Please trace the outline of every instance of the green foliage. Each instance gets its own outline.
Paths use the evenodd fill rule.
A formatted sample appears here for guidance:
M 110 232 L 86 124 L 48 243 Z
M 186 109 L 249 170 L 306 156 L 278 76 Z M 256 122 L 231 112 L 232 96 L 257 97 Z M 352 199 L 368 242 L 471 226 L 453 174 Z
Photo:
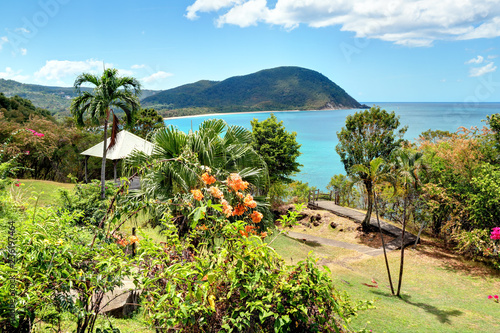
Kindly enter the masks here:
M 101 200 L 100 184 L 98 180 L 94 180 L 88 184 L 77 184 L 73 190 L 63 189 L 59 190 L 59 205 L 61 210 L 77 213 L 78 218 L 75 218 L 75 223 L 81 226 L 86 225 L 98 226 L 103 218 L 109 204 L 108 200 Z M 113 195 L 116 189 L 116 185 L 112 182 L 107 182 L 105 188 L 106 199 Z
M 268 332 L 346 332 L 344 318 L 350 316 L 352 308 L 338 301 L 338 295 L 328 275 L 329 271 L 322 271 L 316 267 L 314 260 L 310 258 L 294 266 L 286 267 L 275 251 L 256 236 L 243 237 L 236 231 L 244 229 L 240 222 L 225 225 L 223 231 L 226 236 L 225 241 L 206 256 L 195 255 L 187 250 L 181 251 L 178 246 L 179 242 L 173 235 L 170 242 L 161 246 L 151 243 L 143 242 L 140 254 L 145 263 L 143 292 L 146 320 L 159 331 L 166 332 L 174 328 L 184 332 L 216 332 L 220 331 L 233 332 L 251 331 Z
M 168 127 L 156 132 L 152 138 L 155 147 L 150 157 L 140 152 L 131 154 L 126 160 L 126 164 L 129 170 L 142 170 L 142 179 L 143 197 L 165 201 L 170 198 L 176 193 L 188 193 L 191 189 L 199 187 L 201 180 L 199 175 L 201 166 L 211 168 L 215 177 L 219 179 L 224 179 L 231 173 L 237 172 L 247 181 L 257 188 L 267 187 L 268 174 L 266 165 L 262 158 L 251 147 L 251 132 L 239 126 L 230 126 L 224 121 L 219 119 L 205 120 L 200 126 L 198 130 L 187 134 L 172 127 Z
M 12 97 L 8 98 L 4 94 L 0 92 L 0 119 L 4 119 L 11 122 L 19 123 L 23 123 L 29 120 L 31 117 L 36 116 L 44 118 L 54 122 L 54 118 L 51 116 L 50 112 L 44 109 L 36 107 L 30 100 L 20 97 L 16 95 Z
M 401 146 L 403 141 L 402 137 L 406 131 L 407 127 L 399 128 L 399 116 L 396 116 L 394 112 L 388 112 L 377 107 L 372 107 L 371 109 L 357 112 L 353 115 L 348 115 L 346 119 L 346 124 L 337 135 L 339 142 L 335 148 L 340 157 L 346 171 L 348 175 L 356 176 L 365 186 L 367 193 L 368 200 L 367 211 L 365 218 L 362 223 L 363 229 L 367 230 L 371 216 L 372 208 L 372 194 L 375 174 L 369 171 L 374 171 L 370 163 L 378 158 L 382 160 L 387 160 L 393 151 Z
M 134 116 L 135 118 L 133 122 L 133 125 L 128 128 L 131 132 L 143 138 L 147 138 L 156 130 L 164 128 L 165 124 L 163 119 L 154 108 L 147 108 L 145 109 L 140 109 Z
M 103 294 L 121 285 L 124 276 L 132 276 L 130 261 L 125 253 L 110 239 L 102 238 L 98 246 L 88 246 L 92 236 L 86 228 L 75 227 L 75 221 L 79 216 L 78 212 L 57 212 L 43 208 L 35 211 L 29 211 L 25 214 L 19 214 L 19 218 L 12 233 L 15 251 L 6 246 L 7 240 L 3 236 L 0 240 L 0 301 L 0 328 L 9 333 L 16 330 L 29 332 L 31 327 L 38 321 L 44 321 L 49 327 L 56 328 L 65 312 L 77 323 L 77 333 L 93 332 L 93 326 L 100 310 Z M 0 219 L 0 226 L 4 229 L 6 221 Z
M 314 110 L 328 108 L 358 108 L 363 107 L 341 88 L 320 73 L 299 67 L 278 67 L 243 76 L 231 77 L 221 82 L 209 81 L 201 81 L 160 92 L 143 100 L 143 105 L 172 109 L 200 108 L 206 108 L 208 112 L 233 112 L 264 110 Z
M 372 107 L 371 109 L 357 112 L 352 115 L 347 116 L 345 125 L 337 135 L 339 142 L 335 149 L 339 155 L 348 175 L 352 174 L 351 167 L 355 165 L 362 165 L 369 167 L 370 162 L 378 157 L 385 159 L 389 157 L 393 150 L 401 146 L 403 141 L 402 137 L 406 131 L 407 127 L 400 128 L 399 116 L 396 116 L 394 112 L 388 112 L 377 107 Z M 360 177 L 363 178 L 363 172 Z
M 500 212 L 500 170 L 498 166 L 494 166 L 490 164 L 482 164 L 477 170 L 475 175 L 471 181 L 471 190 L 466 198 L 467 208 L 473 227 L 489 229 L 500 225 L 500 217 L 498 212 Z
M 292 182 L 290 176 L 299 171 L 302 165 L 297 162 L 297 158 L 301 155 L 299 150 L 301 145 L 296 142 L 296 132 L 289 133 L 285 128 L 282 121 L 278 122 L 275 115 L 271 113 L 270 117 L 260 122 L 257 118 L 251 121 L 253 142 L 252 143 L 253 149 L 263 158 L 267 165 L 268 170 L 271 183 L 278 182 L 283 182 L 288 183 Z
M 20 83 L 12 80 L 7 80 L 0 78 L 0 91 L 9 97 L 18 96 L 29 100 L 38 108 L 49 110 L 52 115 L 58 119 L 70 116 L 70 107 L 72 99 L 78 96 L 78 92 L 72 87 L 58 87 L 27 84 Z M 158 91 L 146 90 L 141 90 L 140 98 L 145 98 L 152 95 Z M 91 91 L 91 88 L 82 88 L 82 90 Z M 1 97 L 0 100 L 0 112 L 3 107 L 2 106 Z
M 315 190 L 315 187 L 309 187 L 308 183 L 304 183 L 300 181 L 294 181 L 296 182 L 288 183 L 276 182 L 271 185 L 268 194 L 272 208 L 275 209 L 284 204 L 293 203 L 302 203 L 307 202 L 308 198 L 309 191 Z
M 334 192 L 334 196 L 336 196 L 336 201 L 338 200 L 338 204 L 342 206 L 352 207 L 356 207 L 356 203 L 360 198 L 360 194 L 354 186 L 355 182 L 348 177 L 342 174 L 337 174 L 332 177 L 328 185 L 327 184 L 327 189 Z

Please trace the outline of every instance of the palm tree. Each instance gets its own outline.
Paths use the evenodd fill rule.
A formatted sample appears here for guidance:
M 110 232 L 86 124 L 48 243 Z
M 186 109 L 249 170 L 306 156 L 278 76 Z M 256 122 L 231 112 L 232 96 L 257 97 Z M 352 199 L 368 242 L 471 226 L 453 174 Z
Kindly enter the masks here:
M 385 164 L 384 160 L 379 157 L 371 161 L 369 168 L 362 164 L 354 165 L 351 170 L 357 175 L 362 174 L 367 178 L 371 179 L 373 185 L 379 184 L 385 181 L 389 178 L 389 171 Z M 394 289 L 392 281 L 390 269 L 387 256 L 383 234 L 380 223 L 377 204 L 376 196 L 376 192 L 374 189 L 368 193 L 368 196 L 373 196 L 373 200 L 379 232 L 381 239 L 385 262 L 387 272 L 391 290 L 391 291 L 394 296 Z M 358 178 L 357 181 L 360 182 L 364 181 L 364 179 Z
M 186 193 L 200 184 L 200 166 L 210 167 L 214 175 L 224 177 L 233 172 L 237 172 L 257 188 L 266 187 L 269 181 L 266 163 L 251 147 L 252 137 L 251 132 L 241 126 L 229 126 L 225 121 L 218 119 L 211 119 L 203 122 L 197 131 L 187 134 L 171 126 L 156 131 L 152 137 L 154 148 L 150 157 L 140 152 L 133 153 L 125 160 L 126 166 L 129 170 L 151 165 L 151 169 L 147 169 L 142 179 L 142 195 L 161 200 L 170 199 L 176 192 Z
M 393 156 L 393 168 L 397 183 L 400 185 L 403 190 L 403 213 L 402 228 L 401 249 L 400 266 L 398 286 L 396 295 L 400 296 L 404 264 L 405 238 L 405 233 L 407 222 L 412 211 L 411 207 L 413 203 L 412 193 L 418 190 L 420 183 L 419 172 L 423 168 L 422 159 L 422 153 L 418 152 L 414 152 L 404 149 L 396 150 Z
M 105 176 L 106 154 L 107 150 L 114 145 L 114 140 L 116 135 L 118 118 L 114 114 L 113 107 L 123 110 L 126 116 L 127 123 L 131 124 L 133 117 L 133 113 L 140 108 L 140 103 L 137 96 L 140 92 L 140 85 L 139 81 L 131 77 L 119 77 L 117 69 L 105 69 L 101 77 L 88 73 L 84 73 L 78 76 L 73 84 L 79 95 L 72 101 L 71 108 L 71 112 L 75 118 L 79 126 L 83 126 L 84 122 L 84 115 L 87 114 L 94 123 L 99 123 L 103 118 L 104 122 L 103 134 L 104 138 L 101 172 L 101 198 L 104 199 L 105 195 Z M 109 147 L 107 147 L 107 131 L 109 118 L 111 113 L 113 113 L 113 131 Z M 81 90 L 81 86 L 88 83 L 94 86 L 93 91 Z

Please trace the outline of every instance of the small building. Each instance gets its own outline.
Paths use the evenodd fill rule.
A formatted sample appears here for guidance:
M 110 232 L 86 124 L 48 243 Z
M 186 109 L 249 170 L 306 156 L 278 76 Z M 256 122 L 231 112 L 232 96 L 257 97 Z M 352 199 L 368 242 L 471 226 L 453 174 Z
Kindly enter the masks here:
M 116 169 L 118 160 L 125 158 L 135 150 L 143 152 L 148 155 L 151 155 L 154 145 L 154 144 L 136 135 L 125 130 L 121 130 L 117 135 L 115 145 L 107 150 L 106 159 L 114 161 L 114 178 L 115 182 L 118 174 Z M 89 156 L 92 156 L 102 158 L 103 152 L 103 141 L 99 143 L 81 153 L 81 155 L 85 155 L 85 180 L 87 183 L 87 161 Z M 112 138 L 107 138 L 107 145 L 108 147 Z

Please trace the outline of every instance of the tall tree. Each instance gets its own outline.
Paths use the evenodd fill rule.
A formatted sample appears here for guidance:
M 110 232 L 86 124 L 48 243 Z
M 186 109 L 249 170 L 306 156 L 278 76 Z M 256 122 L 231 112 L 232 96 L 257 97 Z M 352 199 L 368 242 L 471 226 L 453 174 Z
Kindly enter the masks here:
M 364 165 L 360 164 L 352 166 L 352 170 L 358 174 L 367 174 L 372 179 L 373 185 L 380 184 L 388 181 L 390 172 L 383 159 L 378 157 L 371 161 L 369 167 L 367 167 Z M 382 244 L 383 251 L 388 278 L 392 294 L 394 295 L 394 289 L 389 265 L 387 256 L 383 234 L 379 218 L 376 196 L 376 192 L 375 189 L 372 193 L 376 214 L 377 223 Z M 362 179 L 356 179 L 359 181 Z
M 116 130 L 112 130 L 112 135 L 109 146 L 107 146 L 107 135 L 109 118 L 111 113 L 113 113 L 114 124 L 113 128 L 116 129 L 118 118 L 114 115 L 113 108 L 118 108 L 124 111 L 127 124 L 131 125 L 133 121 L 133 115 L 140 107 L 138 96 L 141 86 L 138 80 L 129 76 L 122 77 L 118 75 L 118 69 L 105 69 L 101 77 L 88 73 L 79 74 L 73 85 L 79 94 L 72 102 L 71 107 L 71 112 L 80 126 L 84 126 L 84 116 L 86 113 L 95 124 L 99 123 L 104 120 L 103 135 L 104 139 L 101 172 L 101 198 L 104 199 L 105 195 L 105 176 L 106 154 L 108 149 L 113 145 L 116 134 Z M 94 86 L 93 91 L 81 91 L 82 84 L 90 84 Z
M 289 177 L 294 173 L 300 171 L 301 164 L 296 161 L 300 154 L 299 150 L 301 146 L 296 140 L 296 132 L 291 132 L 286 131 L 282 121 L 278 122 L 275 115 L 272 113 L 270 117 L 260 122 L 256 118 L 251 121 L 252 128 L 253 146 L 254 150 L 262 156 L 267 165 L 271 183 L 280 182 L 290 183 L 293 180 Z
M 406 126 L 402 128 L 398 129 L 400 125 L 399 118 L 394 112 L 388 112 L 377 107 L 372 107 L 371 109 L 358 112 L 352 115 L 347 116 L 345 125 L 337 135 L 339 142 L 335 149 L 340 156 L 341 160 L 348 175 L 353 175 L 361 179 L 366 188 L 368 200 L 367 212 L 362 224 L 363 230 L 368 231 L 371 217 L 373 201 L 373 180 L 370 175 L 362 171 L 355 171 L 351 168 L 355 165 L 363 165 L 368 169 L 370 166 L 370 162 L 379 157 L 384 159 L 388 158 L 393 150 L 401 146 L 403 140 L 402 137 L 407 130 Z
M 410 216 L 413 211 L 412 207 L 414 200 L 414 196 L 411 194 L 416 192 L 420 185 L 420 178 L 419 173 L 424 167 L 422 163 L 422 152 L 411 152 L 405 149 L 400 149 L 395 152 L 393 156 L 393 170 L 392 174 L 395 176 L 397 184 L 403 189 L 403 210 L 401 244 L 400 267 L 398 285 L 396 296 L 400 296 L 400 292 L 401 288 L 404 265 L 405 239 L 406 226 Z

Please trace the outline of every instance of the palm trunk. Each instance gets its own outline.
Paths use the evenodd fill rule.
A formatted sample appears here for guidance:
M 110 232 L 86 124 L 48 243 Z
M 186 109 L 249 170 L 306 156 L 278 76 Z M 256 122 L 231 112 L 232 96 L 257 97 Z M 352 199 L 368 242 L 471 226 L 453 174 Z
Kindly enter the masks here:
M 408 199 L 406 194 L 404 199 L 403 216 L 402 229 L 401 250 L 400 267 L 397 294 L 395 295 L 400 296 L 400 292 L 402 281 L 403 272 L 404 264 L 404 254 L 405 246 L 404 248 L 405 242 L 405 232 L 407 216 L 406 217 L 407 207 L 407 201 Z
M 107 143 L 107 133 L 108 117 L 109 113 L 108 113 L 105 118 L 104 123 L 104 132 L 103 153 L 102 157 L 101 174 L 101 199 L 105 199 L 105 175 L 106 163 Z
M 388 262 L 387 254 L 386 252 L 385 243 L 380 223 L 379 218 L 377 203 L 375 193 L 374 194 L 374 204 L 379 231 L 381 239 L 384 256 L 386 267 L 387 272 L 391 290 L 392 295 L 394 295 L 394 289 L 391 276 L 390 268 Z
M 370 224 L 372 209 L 373 204 L 372 200 L 373 194 L 373 185 L 371 181 L 365 181 L 364 183 L 367 191 L 368 201 L 367 206 L 368 204 L 366 215 L 362 223 L 362 230 L 367 233 L 370 229 Z

